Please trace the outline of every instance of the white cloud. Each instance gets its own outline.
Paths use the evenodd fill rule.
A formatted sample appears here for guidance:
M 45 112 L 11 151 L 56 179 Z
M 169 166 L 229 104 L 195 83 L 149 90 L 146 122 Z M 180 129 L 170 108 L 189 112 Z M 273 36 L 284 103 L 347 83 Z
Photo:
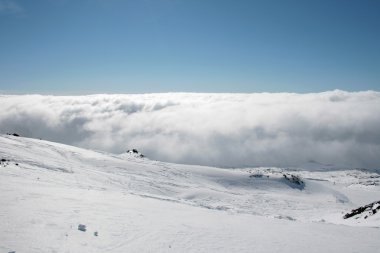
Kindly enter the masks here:
M 17 132 L 25 136 L 46 139 L 89 148 L 119 153 L 131 148 L 137 148 L 153 159 L 185 163 L 225 166 L 296 166 L 312 160 L 322 163 L 357 167 L 380 168 L 380 93 L 371 91 L 353 93 L 341 91 L 333 91 L 324 93 L 302 94 L 280 93 L 234 94 L 194 94 L 178 93 L 134 95 L 49 96 L 30 95 L 0 96 L 0 132 Z

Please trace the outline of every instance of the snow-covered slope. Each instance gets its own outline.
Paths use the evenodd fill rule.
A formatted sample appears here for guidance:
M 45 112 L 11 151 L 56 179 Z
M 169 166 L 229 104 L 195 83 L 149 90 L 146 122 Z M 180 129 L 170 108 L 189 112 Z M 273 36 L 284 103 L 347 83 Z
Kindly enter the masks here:
M 344 214 L 355 208 L 380 200 L 380 176 L 376 171 L 352 170 L 309 171 L 300 169 L 262 168 L 228 169 L 173 164 L 154 161 L 131 154 L 116 155 L 82 149 L 70 146 L 39 140 L 3 135 L 0 139 L 0 188 L 0 252 L 216 252 L 376 252 L 380 246 L 380 214 L 376 213 L 367 218 L 357 218 L 343 219 Z M 77 230 L 79 225 L 86 225 L 86 231 Z

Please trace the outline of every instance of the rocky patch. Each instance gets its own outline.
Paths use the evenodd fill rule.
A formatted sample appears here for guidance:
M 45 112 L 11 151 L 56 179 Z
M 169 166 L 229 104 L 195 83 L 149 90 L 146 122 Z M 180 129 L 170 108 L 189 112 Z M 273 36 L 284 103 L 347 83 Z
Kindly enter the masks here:
M 291 174 L 286 174 L 288 173 L 282 175 L 288 184 L 289 185 L 294 188 L 300 189 L 300 190 L 304 189 L 305 185 L 304 181 L 302 180 L 300 176 L 298 176 Z
M 7 135 L 15 136 L 16 137 L 20 137 L 20 135 L 16 133 L 10 134 L 11 133 L 7 133 Z
M 141 153 L 136 149 L 131 149 L 133 150 L 127 150 L 127 152 L 125 153 L 135 156 L 133 157 L 143 158 L 146 156 Z
M 343 219 L 355 218 L 356 219 L 362 218 L 367 219 L 367 218 L 376 214 L 380 212 L 380 201 L 376 201 L 364 206 L 362 206 L 356 209 L 351 210 L 351 212 L 347 213 L 343 216 Z

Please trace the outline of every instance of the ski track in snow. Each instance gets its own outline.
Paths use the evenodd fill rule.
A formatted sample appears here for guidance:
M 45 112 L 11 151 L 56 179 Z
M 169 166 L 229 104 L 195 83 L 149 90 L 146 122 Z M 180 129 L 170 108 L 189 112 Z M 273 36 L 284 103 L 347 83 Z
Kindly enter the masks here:
M 134 157 L 128 154 L 118 155 L 82 149 L 52 142 L 11 136 L 0 136 L 0 157 L 9 160 L 0 166 L 0 252 L 205 252 L 291 252 L 303 250 L 310 252 L 376 252 L 380 245 L 380 215 L 374 215 L 366 219 L 342 219 L 343 214 L 354 208 L 380 199 L 379 173 L 375 171 L 353 170 L 293 170 L 282 168 L 257 168 L 229 169 L 173 164 Z M 303 191 L 293 186 L 282 176 L 284 172 L 300 176 L 305 183 Z M 78 224 L 86 224 L 87 232 L 78 231 Z

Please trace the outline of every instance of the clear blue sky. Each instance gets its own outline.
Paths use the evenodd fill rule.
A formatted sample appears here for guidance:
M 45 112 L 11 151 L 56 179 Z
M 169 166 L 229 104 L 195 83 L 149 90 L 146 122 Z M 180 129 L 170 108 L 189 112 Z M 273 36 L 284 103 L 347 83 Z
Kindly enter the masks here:
M 0 0 L 0 93 L 129 93 L 183 91 L 206 92 L 315 92 L 334 89 L 353 90 L 380 90 L 380 0 L 316 0 L 280 1 L 227 0 Z

